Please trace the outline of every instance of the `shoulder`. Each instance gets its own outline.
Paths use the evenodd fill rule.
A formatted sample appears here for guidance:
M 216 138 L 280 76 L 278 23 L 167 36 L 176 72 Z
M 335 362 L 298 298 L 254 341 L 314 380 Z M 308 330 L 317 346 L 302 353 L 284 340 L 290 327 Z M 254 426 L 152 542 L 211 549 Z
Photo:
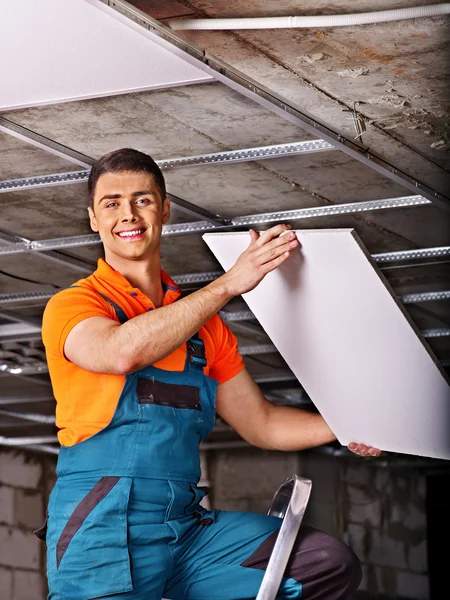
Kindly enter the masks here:
M 59 291 L 48 301 L 43 313 L 42 326 L 42 339 L 45 347 L 61 353 L 64 342 L 68 334 L 74 326 L 83 320 L 91 317 L 100 316 L 116 319 L 114 310 L 104 298 L 99 294 L 88 280 L 81 280 L 72 286 Z
M 59 291 L 50 298 L 45 307 L 44 312 L 44 319 L 46 314 L 65 308 L 75 309 L 79 308 L 83 309 L 90 306 L 101 307 L 105 307 L 109 306 L 108 304 L 96 290 L 92 283 L 87 279 L 82 279 L 70 286 Z

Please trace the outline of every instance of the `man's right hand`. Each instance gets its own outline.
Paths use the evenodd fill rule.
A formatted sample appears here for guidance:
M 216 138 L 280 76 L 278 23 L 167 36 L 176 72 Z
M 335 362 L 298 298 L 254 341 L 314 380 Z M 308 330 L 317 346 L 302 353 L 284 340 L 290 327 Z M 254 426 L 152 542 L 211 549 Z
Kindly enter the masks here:
M 230 295 L 234 297 L 253 290 L 267 274 L 281 265 L 289 258 L 291 251 L 298 249 L 301 245 L 295 233 L 291 231 L 289 225 L 279 224 L 265 231 L 260 234 L 254 230 L 250 230 L 251 241 L 249 247 L 241 254 L 232 268 L 220 278 Z

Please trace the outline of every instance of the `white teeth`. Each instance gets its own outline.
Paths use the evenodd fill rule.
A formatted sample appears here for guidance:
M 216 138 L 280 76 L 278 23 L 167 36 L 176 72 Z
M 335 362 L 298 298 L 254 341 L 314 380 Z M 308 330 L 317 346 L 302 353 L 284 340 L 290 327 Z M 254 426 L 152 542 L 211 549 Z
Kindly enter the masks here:
M 128 232 L 124 232 L 117 234 L 121 237 L 132 237 L 140 234 L 143 233 L 144 230 L 133 230 L 135 231 Z

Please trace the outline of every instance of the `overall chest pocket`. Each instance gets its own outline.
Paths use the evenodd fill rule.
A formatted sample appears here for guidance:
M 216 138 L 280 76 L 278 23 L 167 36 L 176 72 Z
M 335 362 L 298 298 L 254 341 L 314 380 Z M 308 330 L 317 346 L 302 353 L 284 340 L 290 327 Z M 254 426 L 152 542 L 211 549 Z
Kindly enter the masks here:
M 58 590 L 60 599 L 86 600 L 108 595 L 122 593 L 133 589 L 128 544 L 128 525 L 127 512 L 132 479 L 124 477 L 101 477 L 83 497 L 74 503 L 73 498 L 80 495 L 71 487 L 59 486 L 53 509 L 49 506 L 48 565 L 48 575 L 50 591 Z
M 151 404 L 181 409 L 191 409 L 201 411 L 202 409 L 200 398 L 200 391 L 198 387 L 185 385 L 165 383 L 142 377 L 137 379 L 137 395 L 139 404 Z

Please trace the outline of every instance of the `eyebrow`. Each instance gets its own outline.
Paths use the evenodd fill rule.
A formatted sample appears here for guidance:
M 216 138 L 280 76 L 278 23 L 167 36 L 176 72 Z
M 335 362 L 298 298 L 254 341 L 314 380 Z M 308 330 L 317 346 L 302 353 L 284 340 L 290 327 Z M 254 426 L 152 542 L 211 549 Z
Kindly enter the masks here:
M 133 198 L 145 195 L 151 195 L 156 197 L 156 195 L 153 191 L 149 190 L 146 190 L 142 191 L 136 191 L 131 194 Z M 103 196 L 99 201 L 99 205 L 102 201 L 106 200 L 110 200 L 117 199 L 124 197 L 120 194 L 111 194 Z

